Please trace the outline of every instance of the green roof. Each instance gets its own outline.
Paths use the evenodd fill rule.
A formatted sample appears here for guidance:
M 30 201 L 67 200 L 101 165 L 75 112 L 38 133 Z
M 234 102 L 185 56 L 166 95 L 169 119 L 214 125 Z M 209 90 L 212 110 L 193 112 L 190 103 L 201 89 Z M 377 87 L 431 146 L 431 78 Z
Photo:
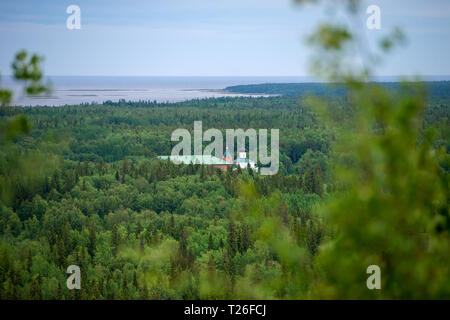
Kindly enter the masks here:
M 247 158 L 239 158 L 235 160 L 235 164 L 236 163 L 246 162 L 244 163 L 255 162 Z
M 158 159 L 163 160 L 169 160 L 173 162 L 176 162 L 184 164 L 192 164 L 213 165 L 229 165 L 231 164 L 223 160 L 213 156 L 194 155 L 190 156 L 174 156 L 170 155 L 172 156 L 158 156 Z

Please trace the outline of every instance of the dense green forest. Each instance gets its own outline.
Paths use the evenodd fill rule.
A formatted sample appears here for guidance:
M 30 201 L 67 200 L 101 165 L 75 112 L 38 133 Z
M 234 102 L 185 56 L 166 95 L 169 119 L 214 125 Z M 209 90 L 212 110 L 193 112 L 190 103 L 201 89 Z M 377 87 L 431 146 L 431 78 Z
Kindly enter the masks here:
M 345 83 L 337 83 L 325 85 L 322 83 L 263 83 L 265 84 L 239 85 L 226 87 L 224 90 L 231 93 L 254 94 L 267 94 L 289 96 L 324 95 L 331 97 L 341 97 L 348 94 L 348 89 Z M 428 95 L 434 99 L 446 99 L 450 98 L 450 81 L 437 81 L 433 82 L 421 82 L 427 89 Z M 392 92 L 399 89 L 400 84 L 397 82 L 382 82 L 378 84 L 384 88 L 389 90 Z
M 321 262 L 316 261 L 320 246 L 335 237 L 335 230 L 320 213 L 320 206 L 343 187 L 333 178 L 330 168 L 336 157 L 332 148 L 337 132 L 318 117 L 314 109 L 308 108 L 301 97 L 284 96 L 266 98 L 224 98 L 197 100 L 170 104 L 151 102 L 109 102 L 56 108 L 44 107 L 3 107 L 0 112 L 3 120 L 8 121 L 24 114 L 30 123 L 30 133 L 7 138 L 7 132 L 2 133 L 0 159 L 0 299 L 150 299 L 299 298 L 318 297 L 316 284 Z M 190 165 L 178 166 L 166 161 L 158 161 L 156 155 L 169 154 L 173 145 L 170 140 L 171 132 L 177 128 L 193 129 L 193 120 L 202 120 L 204 128 L 280 128 L 280 173 L 273 176 L 261 176 L 251 170 L 222 171 L 212 166 Z M 436 133 L 433 148 L 449 151 L 449 99 L 445 96 L 431 98 L 424 111 L 419 140 L 425 140 L 424 130 L 433 128 Z M 81 290 L 68 290 L 66 286 L 66 268 L 73 264 L 80 266 L 82 274 Z M 353 111 L 344 94 L 331 103 L 337 121 L 346 121 Z M 441 174 L 448 175 L 448 160 L 441 161 Z M 449 297 L 448 288 L 435 294 Z

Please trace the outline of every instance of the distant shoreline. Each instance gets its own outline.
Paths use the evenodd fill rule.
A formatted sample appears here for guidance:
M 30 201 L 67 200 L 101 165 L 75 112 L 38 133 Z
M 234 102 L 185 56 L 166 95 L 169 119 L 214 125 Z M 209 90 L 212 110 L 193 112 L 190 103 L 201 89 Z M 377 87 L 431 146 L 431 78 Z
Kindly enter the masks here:
M 322 83 L 310 82 L 308 83 L 271 83 L 255 84 L 230 86 L 223 89 L 222 92 L 258 95 L 258 94 L 267 95 L 296 96 L 301 96 L 305 94 L 324 95 L 331 96 L 342 95 L 346 93 L 347 89 L 344 83 Z M 392 82 L 373 81 L 369 83 L 375 83 L 388 89 L 398 89 L 401 84 L 424 84 L 432 95 L 437 91 L 441 92 L 444 89 L 450 98 L 450 81 L 446 80 L 440 81 L 410 81 L 400 82 L 402 81 Z
M 193 100 L 226 97 L 252 97 L 256 98 L 263 97 L 267 98 L 281 96 L 301 96 L 308 94 L 327 96 L 337 96 L 342 95 L 346 92 L 345 85 L 320 82 L 281 82 L 245 83 L 242 78 L 225 79 L 221 78 L 182 78 L 165 79 L 161 81 L 155 78 L 150 79 L 142 78 L 137 81 L 121 78 L 111 78 L 105 81 L 101 78 L 91 78 L 87 79 L 80 77 L 75 79 L 71 78 L 55 82 L 50 95 L 31 97 L 22 95 L 20 87 L 15 87 L 14 99 L 11 105 L 20 106 L 63 106 L 85 104 L 102 104 L 109 101 L 116 102 L 123 100 L 129 102 L 149 101 L 160 103 L 175 103 Z M 425 83 L 432 95 L 437 92 L 442 97 L 450 97 L 450 80 L 440 80 L 438 81 L 415 81 Z M 386 81 L 373 81 L 379 84 L 394 88 L 398 86 L 400 82 Z M 2 87 L 8 88 L 7 84 Z M 256 79 L 245 79 L 248 81 Z

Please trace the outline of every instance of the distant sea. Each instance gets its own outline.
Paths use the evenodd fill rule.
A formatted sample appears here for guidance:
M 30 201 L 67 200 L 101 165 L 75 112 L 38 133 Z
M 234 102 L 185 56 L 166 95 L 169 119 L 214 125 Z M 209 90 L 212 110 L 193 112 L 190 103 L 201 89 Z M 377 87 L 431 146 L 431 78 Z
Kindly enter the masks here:
M 229 96 L 262 96 L 258 95 L 233 94 L 222 91 L 225 87 L 237 85 L 272 83 L 301 83 L 318 81 L 311 77 L 130 77 L 126 76 L 118 77 L 96 76 L 50 76 L 45 80 L 50 82 L 52 90 L 49 95 L 37 97 L 28 97 L 23 95 L 23 90 L 18 83 L 10 77 L 2 77 L 1 87 L 12 88 L 14 92 L 13 104 L 23 106 L 60 106 L 87 103 L 102 103 L 106 101 L 118 101 L 122 99 L 129 101 L 177 102 L 195 99 Z M 450 76 L 431 76 L 423 79 L 427 81 L 433 81 L 450 80 Z M 379 77 L 375 81 L 395 81 L 397 77 Z

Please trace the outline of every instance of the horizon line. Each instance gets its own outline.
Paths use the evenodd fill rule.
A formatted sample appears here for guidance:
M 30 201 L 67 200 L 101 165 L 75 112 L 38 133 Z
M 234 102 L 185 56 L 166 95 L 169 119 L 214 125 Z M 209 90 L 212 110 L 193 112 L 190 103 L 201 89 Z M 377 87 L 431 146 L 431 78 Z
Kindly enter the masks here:
M 288 78 L 320 78 L 312 75 L 69 75 L 53 74 L 44 75 L 44 77 L 143 77 L 162 77 L 171 78 L 179 77 L 177 78 L 186 77 L 201 77 L 205 78 L 208 77 L 215 78 L 226 77 L 243 78 L 247 77 L 248 78 L 252 77 L 257 78 L 271 77 Z M 396 77 L 400 78 L 405 77 L 450 77 L 450 74 L 425 74 L 419 75 L 375 75 L 371 77 Z M 2 74 L 1 76 L 9 77 L 13 77 L 13 74 Z

